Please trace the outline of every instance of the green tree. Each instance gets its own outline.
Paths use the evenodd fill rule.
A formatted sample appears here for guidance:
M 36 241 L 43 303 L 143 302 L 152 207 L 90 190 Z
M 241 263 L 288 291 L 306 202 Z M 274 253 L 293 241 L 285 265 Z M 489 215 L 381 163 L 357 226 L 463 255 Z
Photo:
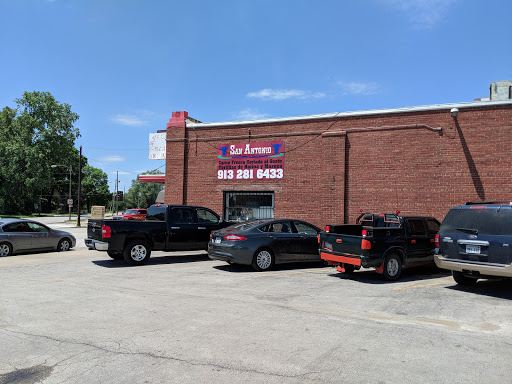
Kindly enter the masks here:
M 155 203 L 156 198 L 159 192 L 163 189 L 162 185 L 154 183 L 141 183 L 139 180 L 139 174 L 136 180 L 132 180 L 132 182 L 130 187 L 124 198 L 127 208 L 146 208 Z M 147 171 L 142 174 L 160 174 L 163 172 L 157 171 Z
M 73 112 L 70 105 L 58 102 L 49 92 L 24 92 L 22 97 L 15 100 L 17 105 L 15 109 L 6 107 L 0 112 L 0 213 L 28 213 L 33 212 L 41 194 L 52 195 L 54 180 L 51 164 L 73 165 L 73 169 L 78 170 L 78 152 L 74 145 L 75 140 L 80 136 L 79 129 L 73 126 L 80 116 Z
M 100 169 L 87 165 L 82 168 L 82 190 L 83 207 L 89 211 L 93 205 L 107 206 L 111 199 L 111 194 L 108 185 L 108 175 Z

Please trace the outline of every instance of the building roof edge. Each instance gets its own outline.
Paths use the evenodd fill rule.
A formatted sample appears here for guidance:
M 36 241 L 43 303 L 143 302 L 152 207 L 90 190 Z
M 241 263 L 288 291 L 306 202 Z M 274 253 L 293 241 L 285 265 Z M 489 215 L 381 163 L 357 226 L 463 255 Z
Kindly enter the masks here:
M 260 124 L 279 123 L 306 120 L 313 120 L 335 118 L 340 117 L 363 116 L 383 114 L 405 113 L 412 112 L 430 111 L 455 108 L 461 109 L 505 105 L 512 105 L 512 100 L 500 100 L 498 101 L 459 102 L 459 103 L 438 104 L 397 108 L 354 111 L 297 116 L 251 120 L 202 123 L 187 123 L 187 127 L 192 128 L 205 128 L 219 126 L 254 125 Z

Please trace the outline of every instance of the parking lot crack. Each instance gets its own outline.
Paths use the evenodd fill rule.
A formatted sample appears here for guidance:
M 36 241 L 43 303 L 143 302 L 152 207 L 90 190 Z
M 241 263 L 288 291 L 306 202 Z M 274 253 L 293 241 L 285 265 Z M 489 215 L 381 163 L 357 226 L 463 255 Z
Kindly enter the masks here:
M 46 339 L 54 342 L 87 347 L 91 348 L 91 350 L 96 350 L 116 355 L 138 356 L 142 356 L 154 359 L 158 359 L 177 362 L 195 366 L 213 367 L 212 368 L 245 373 L 254 373 L 273 377 L 292 378 L 299 378 L 318 372 L 305 372 L 294 374 L 278 373 L 255 369 L 247 367 L 242 367 L 234 365 L 223 364 L 212 362 L 204 362 L 196 360 L 156 354 L 157 353 L 138 351 L 128 351 L 114 350 L 87 342 L 77 341 L 57 338 L 50 336 L 37 334 L 7 329 L 3 330 L 13 335 L 21 335 L 29 337 Z M 68 356 L 51 366 L 55 367 L 64 362 L 68 362 L 75 356 L 87 352 L 81 352 L 72 356 Z

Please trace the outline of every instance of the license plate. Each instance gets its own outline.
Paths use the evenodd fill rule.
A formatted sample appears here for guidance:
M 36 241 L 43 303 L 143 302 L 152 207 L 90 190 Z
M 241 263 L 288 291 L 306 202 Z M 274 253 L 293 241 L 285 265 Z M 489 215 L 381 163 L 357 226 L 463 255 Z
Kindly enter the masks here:
M 468 245 L 466 245 L 466 253 L 479 254 L 480 254 L 480 250 L 481 250 L 480 246 Z
M 218 237 L 216 238 L 215 239 L 215 243 L 217 244 L 221 243 L 221 239 L 222 238 Z

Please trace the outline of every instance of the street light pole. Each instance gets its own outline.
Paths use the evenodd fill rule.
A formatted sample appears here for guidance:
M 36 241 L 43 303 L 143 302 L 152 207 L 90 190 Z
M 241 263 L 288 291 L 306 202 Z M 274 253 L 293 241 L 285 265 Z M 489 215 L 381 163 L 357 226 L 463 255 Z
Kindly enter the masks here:
M 70 174 L 69 177 L 69 200 L 73 199 L 72 198 L 71 192 L 72 184 L 71 186 L 72 168 L 70 164 L 69 169 Z M 71 206 L 70 201 L 68 201 L 69 213 L 69 219 L 67 220 L 71 221 Z
M 71 187 L 72 168 L 72 166 L 70 165 L 68 166 L 66 165 L 55 164 L 50 166 L 53 168 L 59 167 L 64 167 L 68 168 L 69 166 L 69 198 L 68 202 L 69 212 L 69 222 L 71 219 L 71 204 L 69 204 L 72 198 L 71 191 L 72 185 Z

